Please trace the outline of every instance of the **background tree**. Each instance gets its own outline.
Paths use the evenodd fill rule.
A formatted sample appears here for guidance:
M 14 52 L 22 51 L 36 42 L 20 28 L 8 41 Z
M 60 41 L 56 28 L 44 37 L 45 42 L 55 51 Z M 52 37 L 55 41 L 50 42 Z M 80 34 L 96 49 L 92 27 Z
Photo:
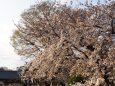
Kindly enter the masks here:
M 6 67 L 0 67 L 0 71 L 6 71 L 11 70 Z

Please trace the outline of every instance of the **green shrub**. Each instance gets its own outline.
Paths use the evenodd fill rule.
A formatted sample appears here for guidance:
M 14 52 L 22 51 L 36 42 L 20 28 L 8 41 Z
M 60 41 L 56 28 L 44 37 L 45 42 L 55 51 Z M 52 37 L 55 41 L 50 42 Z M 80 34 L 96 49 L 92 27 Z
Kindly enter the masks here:
M 86 77 L 81 75 L 82 74 L 75 75 L 77 74 L 75 74 L 71 75 L 68 79 L 68 84 L 69 86 L 76 83 L 76 82 L 85 83 Z

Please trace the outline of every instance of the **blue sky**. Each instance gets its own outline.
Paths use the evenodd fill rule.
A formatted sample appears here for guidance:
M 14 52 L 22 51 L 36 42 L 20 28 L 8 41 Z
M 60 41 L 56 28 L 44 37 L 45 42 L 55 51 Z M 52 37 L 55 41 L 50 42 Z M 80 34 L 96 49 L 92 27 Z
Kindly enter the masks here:
M 19 21 L 20 17 L 20 15 L 23 11 L 25 9 L 29 8 L 30 6 L 31 5 L 35 3 L 35 0 L 0 0 L 0 67 L 3 66 L 7 66 L 9 68 L 14 69 L 18 66 L 23 65 L 24 62 L 18 57 L 20 56 L 16 55 L 13 49 L 13 48 L 10 43 L 10 36 L 11 36 L 13 31 L 15 28 L 13 22 L 13 21 L 17 23 Z

